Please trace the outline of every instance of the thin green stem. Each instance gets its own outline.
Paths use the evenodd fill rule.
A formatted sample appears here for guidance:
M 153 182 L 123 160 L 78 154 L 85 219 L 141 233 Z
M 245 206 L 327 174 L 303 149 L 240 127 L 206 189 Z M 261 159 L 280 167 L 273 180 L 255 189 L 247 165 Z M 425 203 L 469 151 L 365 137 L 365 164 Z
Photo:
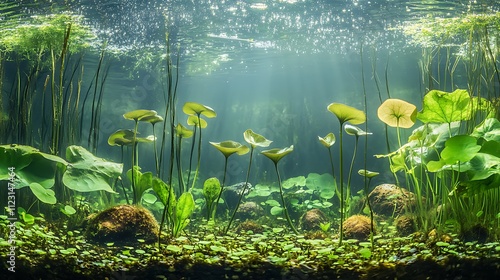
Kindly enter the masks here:
M 340 148 L 339 152 L 340 170 L 340 202 L 340 215 L 339 236 L 339 245 L 341 245 L 343 241 L 343 233 L 344 211 L 344 193 L 343 188 L 344 190 L 343 181 L 343 131 L 342 126 L 343 128 L 343 122 L 340 122 L 339 141 Z
M 218 205 L 224 189 L 226 177 L 227 171 L 228 157 L 230 156 L 225 156 L 225 162 L 224 167 L 223 178 L 221 186 L 221 189 L 219 193 L 212 211 L 212 220 L 216 221 L 215 220 L 215 216 L 217 208 Z
M 278 179 L 279 186 L 280 192 L 280 196 L 282 201 L 282 205 L 285 216 L 290 226 L 295 234 L 299 234 L 299 233 L 295 227 L 290 217 L 286 206 L 284 197 L 283 192 L 283 188 L 281 183 L 281 179 L 278 168 L 277 162 L 275 162 L 275 168 Z
M 236 207 L 233 212 L 230 219 L 228 224 L 224 232 L 224 234 L 227 234 L 228 230 L 229 230 L 233 220 L 241 203 L 243 197 L 246 192 L 249 179 L 250 172 L 251 168 L 253 155 L 254 148 L 255 147 L 251 146 L 249 164 L 247 170 L 246 178 L 245 183 L 241 192 L 239 195 L 238 203 L 237 203 Z

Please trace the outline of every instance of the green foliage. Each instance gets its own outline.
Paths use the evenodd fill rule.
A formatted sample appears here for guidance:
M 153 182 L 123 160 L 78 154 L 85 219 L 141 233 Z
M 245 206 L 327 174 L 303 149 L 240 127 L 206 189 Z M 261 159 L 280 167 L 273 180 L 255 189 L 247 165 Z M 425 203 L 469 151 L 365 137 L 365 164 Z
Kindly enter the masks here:
M 500 24 L 500 12 L 488 14 L 464 14 L 458 17 L 435 18 L 431 17 L 422 18 L 417 21 L 411 22 L 407 22 L 401 29 L 405 35 L 409 36 L 412 44 L 424 47 L 432 47 L 439 46 L 444 43 L 453 43 L 457 45 L 465 45 L 469 38 L 476 34 L 484 32 L 494 37 L 499 36 Z
M 325 199 L 331 199 L 335 194 L 337 185 L 335 180 L 334 180 L 333 176 L 327 173 L 321 175 L 316 173 L 309 173 L 306 181 L 306 185 L 308 189 L 315 191 L 319 193 L 320 198 Z
M 327 232 L 330 228 L 331 226 L 331 222 L 327 222 L 325 223 L 320 223 L 319 225 L 320 229 L 324 232 Z
M 19 216 L 24 223 L 29 224 L 34 224 L 35 220 L 35 217 L 27 212 L 23 207 L 18 207 L 17 210 Z
M 59 14 L 33 16 L 27 21 L 7 29 L 2 29 L 0 36 L 0 50 L 17 53 L 28 59 L 42 53 L 53 51 L 57 53 L 61 53 L 66 32 L 68 27 L 71 26 L 71 31 L 69 49 L 70 52 L 76 52 L 87 49 L 96 44 L 97 40 L 90 27 L 84 24 L 84 20 L 82 16 L 75 15 L 68 13 Z
M 134 171 L 134 176 L 132 176 L 132 169 L 128 170 L 127 173 L 127 177 L 130 181 L 134 180 L 135 181 L 132 185 L 135 189 L 134 193 L 135 195 L 134 199 L 134 203 L 139 204 L 143 195 L 145 191 L 153 187 L 153 174 L 150 172 L 141 173 L 140 171 L 140 167 L 136 166 L 135 165 L 133 169 Z
M 170 207 L 174 207 L 175 205 L 175 194 L 172 188 L 162 180 L 156 176 L 152 178 L 152 183 L 153 189 L 156 194 L 157 195 L 164 206 L 170 205 Z M 169 204 L 167 202 L 170 200 Z M 168 212 L 171 213 L 171 211 Z
M 179 198 L 175 207 L 174 216 L 174 221 L 173 236 L 177 238 L 183 229 L 187 226 L 189 222 L 189 218 L 195 209 L 195 205 L 193 197 L 190 192 L 184 192 Z
M 344 104 L 336 103 L 331 103 L 327 108 L 330 112 L 336 116 L 341 124 L 348 122 L 354 125 L 361 124 L 365 122 L 366 120 L 366 116 L 364 112 L 360 110 Z
M 54 204 L 57 202 L 57 198 L 55 196 L 55 192 L 51 189 L 47 189 L 45 188 L 41 185 L 35 182 L 34 182 L 29 185 L 29 187 L 33 193 L 41 202 L 49 204 Z
M 466 90 L 458 89 L 450 93 L 437 90 L 432 90 L 425 95 L 423 101 L 423 107 L 422 111 L 418 113 L 418 119 L 425 123 L 449 123 L 457 121 L 461 121 L 470 119 L 472 114 L 471 98 Z
M 121 174 L 123 165 L 118 163 L 110 162 L 95 156 L 84 148 L 80 146 L 69 146 L 66 150 L 66 158 L 69 163 L 63 177 L 63 183 L 69 188 L 76 191 L 83 192 L 100 191 L 102 190 L 111 193 L 115 193 L 112 187 L 113 183 Z
M 18 145 L 0 145 L 0 153 L 2 156 L 0 159 L 0 181 L 5 180 L 9 180 L 9 168 L 13 168 L 16 176 L 16 188 L 18 189 L 29 186 L 33 183 L 39 184 L 46 189 L 50 188 L 54 185 L 56 168 L 58 164 L 61 166 L 67 165 L 67 162 L 59 157 L 41 152 L 38 150 L 30 146 Z
M 215 208 L 213 204 L 217 199 L 222 190 L 220 182 L 217 178 L 213 177 L 208 179 L 204 181 L 204 183 L 202 192 L 205 199 L 206 204 L 207 208 L 207 219 L 208 221 L 213 214 L 214 208 Z

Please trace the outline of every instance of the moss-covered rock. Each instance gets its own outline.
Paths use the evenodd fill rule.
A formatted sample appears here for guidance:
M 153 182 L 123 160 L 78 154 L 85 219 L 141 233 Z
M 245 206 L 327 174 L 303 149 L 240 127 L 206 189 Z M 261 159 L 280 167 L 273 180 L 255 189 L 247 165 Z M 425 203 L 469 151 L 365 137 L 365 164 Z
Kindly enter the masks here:
M 387 217 L 404 213 L 404 209 L 411 209 L 414 205 L 416 201 L 416 195 L 413 193 L 403 188 L 401 188 L 393 184 L 381 184 L 373 189 L 373 190 L 369 195 L 370 202 L 372 206 L 373 211 L 378 215 L 382 215 Z
M 370 235 L 371 221 L 369 217 L 362 215 L 354 215 L 345 220 L 343 224 L 343 229 L 344 237 L 348 239 L 357 239 L 361 241 L 364 241 L 368 239 Z
M 157 222 L 149 210 L 136 205 L 118 205 L 107 209 L 89 218 L 85 233 L 86 239 L 97 242 L 103 243 L 114 242 L 118 244 L 133 244 L 138 242 L 137 239 L 143 239 L 147 243 L 151 243 L 157 240 L 159 232 L 159 227 Z
M 328 222 L 328 220 L 326 216 L 321 210 L 317 209 L 312 209 L 308 211 L 302 216 L 300 220 L 301 228 L 304 230 L 310 231 L 315 230 L 319 230 L 321 229 L 320 224 Z

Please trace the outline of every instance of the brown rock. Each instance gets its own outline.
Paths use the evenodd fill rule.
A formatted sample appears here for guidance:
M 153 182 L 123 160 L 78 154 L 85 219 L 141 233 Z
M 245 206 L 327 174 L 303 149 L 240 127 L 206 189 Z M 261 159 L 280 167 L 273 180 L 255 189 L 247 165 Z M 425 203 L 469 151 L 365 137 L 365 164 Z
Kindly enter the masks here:
M 239 219 L 243 221 L 247 220 L 248 219 L 256 219 L 263 215 L 264 211 L 262 207 L 258 204 L 255 202 L 245 202 L 240 205 L 238 209 L 236 214 Z
M 326 216 L 321 210 L 317 209 L 312 209 L 308 211 L 300 218 L 301 228 L 304 230 L 320 230 L 320 224 L 328 222 L 328 220 Z
M 398 187 L 393 184 L 381 184 L 374 189 L 369 195 L 370 202 L 373 210 L 377 215 L 382 215 L 387 217 L 400 214 L 403 214 L 404 210 L 406 206 L 412 207 L 415 203 L 416 198 L 415 194 L 403 188 Z
M 369 217 L 362 215 L 354 215 L 345 220 L 343 224 L 343 229 L 344 237 L 348 239 L 356 239 L 362 241 L 364 241 L 368 239 L 370 235 L 371 221 Z
M 88 223 L 85 234 L 87 239 L 92 241 L 104 243 L 113 242 L 117 244 L 133 244 L 138 242 L 137 239 L 144 239 L 147 243 L 151 243 L 157 240 L 159 232 L 159 227 L 157 222 L 149 210 L 136 205 L 119 205 L 107 209 L 99 213 L 89 217 Z

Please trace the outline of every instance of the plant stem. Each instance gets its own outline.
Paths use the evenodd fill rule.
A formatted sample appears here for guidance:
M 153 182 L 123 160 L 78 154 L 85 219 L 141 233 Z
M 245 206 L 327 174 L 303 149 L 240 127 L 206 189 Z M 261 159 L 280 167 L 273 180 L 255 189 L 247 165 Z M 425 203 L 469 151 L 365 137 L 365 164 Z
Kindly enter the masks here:
M 340 149 L 339 153 L 340 163 L 340 212 L 339 241 L 339 245 L 341 245 L 343 240 L 343 233 L 344 211 L 344 207 L 343 178 L 343 128 L 342 130 L 343 124 L 344 123 L 340 122 L 339 141 Z
M 282 185 L 277 163 L 276 161 L 275 164 L 275 168 L 278 179 L 279 186 L 281 199 L 282 200 L 282 204 L 285 216 L 290 226 L 294 232 L 295 234 L 299 234 L 299 233 L 293 224 L 293 222 L 292 222 L 287 209 L 284 198 Z
M 224 189 L 226 177 L 227 170 L 228 156 L 225 156 L 225 162 L 224 167 L 223 178 L 221 186 L 221 189 L 219 193 L 212 211 L 212 218 L 215 222 L 215 216 L 218 204 Z
M 246 191 L 249 179 L 249 176 L 251 168 L 253 155 L 254 148 L 251 144 L 251 147 L 249 163 L 246 176 L 245 185 L 244 184 L 243 189 L 241 192 L 239 196 L 238 202 L 232 214 L 228 224 L 224 232 L 224 234 L 227 234 L 228 230 L 229 230 L 233 220 L 241 203 L 243 197 Z

